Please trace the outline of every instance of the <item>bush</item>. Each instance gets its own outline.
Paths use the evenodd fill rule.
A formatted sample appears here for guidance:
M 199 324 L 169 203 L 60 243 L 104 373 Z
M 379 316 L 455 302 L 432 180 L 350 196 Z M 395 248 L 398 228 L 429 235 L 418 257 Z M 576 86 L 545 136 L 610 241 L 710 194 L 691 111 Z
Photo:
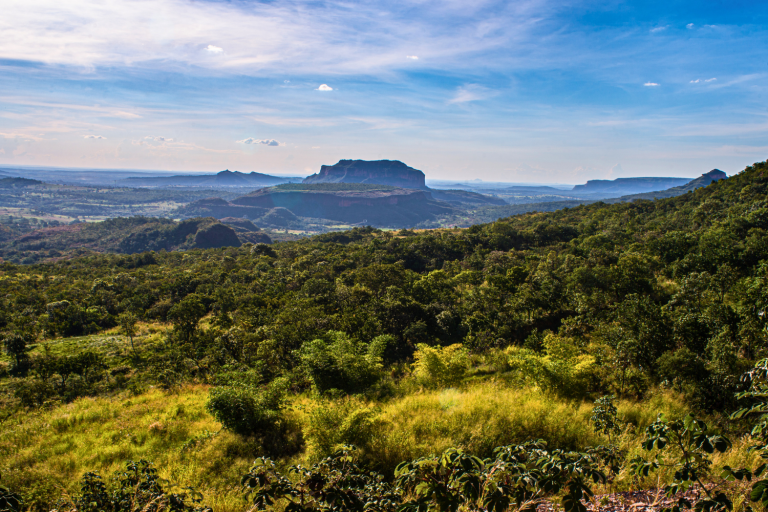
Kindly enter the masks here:
M 581 353 L 572 339 L 549 333 L 544 339 L 542 343 L 545 355 L 541 354 L 529 349 L 513 347 L 508 348 L 510 366 L 519 372 L 520 377 L 524 380 L 532 382 L 546 390 L 552 391 L 563 397 L 583 397 L 587 392 L 596 372 L 595 361 L 592 356 Z
M 283 418 L 282 413 L 285 399 L 286 383 L 283 379 L 278 379 L 262 389 L 241 385 L 217 387 L 212 390 L 205 408 L 227 429 L 244 436 L 259 434 L 263 436 L 269 436 L 279 432 Z
M 381 422 L 377 417 L 378 411 L 372 407 L 360 404 L 352 399 L 343 399 L 332 402 L 320 404 L 310 411 L 306 428 L 304 433 L 313 456 L 324 457 L 328 456 L 338 449 L 345 445 L 355 445 L 361 448 L 367 447 L 377 436 Z
M 325 392 L 336 389 L 349 393 L 357 393 L 365 390 L 377 382 L 381 376 L 382 362 L 382 357 L 388 343 L 392 341 L 392 336 L 380 336 L 374 339 L 369 345 L 350 338 L 344 332 L 330 331 L 325 335 L 329 342 L 319 338 L 305 343 L 298 352 L 303 367 L 318 392 Z
M 469 355 L 467 349 L 461 344 L 455 344 L 445 347 L 431 347 L 425 344 L 419 344 L 414 355 L 415 361 L 414 366 L 416 378 L 427 386 L 456 385 L 464 378 L 469 367 Z

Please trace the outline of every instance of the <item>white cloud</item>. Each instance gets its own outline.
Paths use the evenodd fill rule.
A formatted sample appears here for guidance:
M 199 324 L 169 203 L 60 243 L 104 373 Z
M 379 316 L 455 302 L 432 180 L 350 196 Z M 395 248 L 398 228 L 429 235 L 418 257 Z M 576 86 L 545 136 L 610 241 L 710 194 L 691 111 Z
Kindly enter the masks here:
M 322 84 L 315 90 L 322 91 L 331 91 L 334 89 L 332 88 L 326 84 Z
M 116 111 L 111 114 L 112 116 L 121 118 L 126 119 L 137 119 L 142 118 L 142 116 L 137 114 L 123 111 Z
M 697 80 L 691 80 L 690 83 L 698 83 L 702 80 L 699 79 L 695 79 Z
M 106 137 L 99 135 L 85 135 L 84 138 L 87 139 L 106 139 Z
M 652 33 L 655 33 L 663 31 L 667 29 L 669 27 L 667 26 L 661 26 L 650 29 L 651 34 Z
M 660 85 L 657 83 L 651 82 L 647 82 L 643 84 L 643 85 L 647 87 L 655 87 Z
M 686 25 L 686 28 L 691 29 L 695 28 L 693 23 L 690 23 Z
M 419 58 L 418 56 L 414 55 L 410 55 L 406 56 L 407 59 L 416 60 L 420 59 Z
M 205 49 L 207 52 L 215 54 L 223 52 L 223 48 L 216 46 L 212 45 L 208 45 Z
M 273 139 L 263 139 L 247 138 L 242 140 L 236 141 L 237 143 L 250 144 L 258 144 L 276 147 L 277 146 L 282 146 L 286 144 Z
M 712 78 L 704 80 L 706 82 L 710 82 L 715 81 L 718 79 L 716 78 Z
M 149 140 L 157 142 L 172 142 L 175 140 L 172 138 L 168 138 L 160 136 L 148 136 L 144 137 L 145 140 Z
M 476 84 L 468 84 L 457 89 L 455 96 L 448 101 L 449 104 L 457 104 L 475 101 L 482 100 L 494 95 L 491 91 L 484 87 Z

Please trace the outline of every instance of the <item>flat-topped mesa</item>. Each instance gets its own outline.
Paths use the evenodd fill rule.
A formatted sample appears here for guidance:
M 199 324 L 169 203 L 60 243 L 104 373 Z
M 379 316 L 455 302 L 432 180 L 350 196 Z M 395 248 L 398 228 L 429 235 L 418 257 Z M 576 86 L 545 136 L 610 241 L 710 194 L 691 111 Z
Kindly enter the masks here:
M 341 160 L 333 166 L 322 165 L 320 172 L 304 179 L 303 183 L 309 184 L 324 183 L 356 183 L 379 184 L 412 189 L 426 189 L 424 173 L 399 161 L 385 160 L 370 161 L 360 160 Z
M 678 186 L 682 186 L 691 181 L 691 178 L 659 177 L 638 177 L 634 178 L 620 178 L 613 180 L 589 180 L 585 185 L 575 185 L 571 191 L 579 193 L 603 193 L 632 191 L 638 193 L 663 190 Z

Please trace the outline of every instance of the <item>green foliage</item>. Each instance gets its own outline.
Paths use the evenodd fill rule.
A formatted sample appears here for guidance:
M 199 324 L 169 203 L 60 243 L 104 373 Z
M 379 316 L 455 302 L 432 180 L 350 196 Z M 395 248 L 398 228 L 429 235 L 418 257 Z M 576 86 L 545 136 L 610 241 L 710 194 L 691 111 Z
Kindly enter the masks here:
M 26 370 L 28 363 L 28 346 L 30 342 L 30 336 L 26 336 L 23 334 L 14 332 L 4 336 L 3 341 L 3 345 L 7 354 L 13 357 L 14 361 L 14 369 L 18 372 L 22 372 Z
M 545 336 L 541 343 L 542 353 L 530 349 L 511 347 L 507 350 L 508 354 L 510 367 L 523 379 L 539 386 L 544 389 L 566 397 L 584 397 L 588 391 L 596 372 L 595 360 L 593 356 L 583 353 L 576 345 L 573 339 L 550 333 Z
M 590 420 L 596 433 L 600 433 L 608 436 L 610 441 L 612 436 L 621 432 L 621 423 L 618 417 L 618 410 L 614 404 L 615 396 L 611 395 L 607 395 L 598 399 L 594 402 L 595 406 L 592 410 L 592 414 Z
M 688 415 L 682 420 L 667 421 L 662 414 L 658 419 L 646 429 L 646 438 L 641 446 L 648 451 L 655 451 L 654 459 L 649 461 L 638 457 L 632 461 L 632 469 L 636 474 L 647 476 L 650 472 L 662 467 L 672 468 L 674 472 L 673 481 L 665 487 L 666 496 L 671 497 L 680 492 L 685 492 L 696 484 L 706 494 L 693 505 L 696 510 L 714 511 L 723 510 L 732 510 L 733 504 L 721 489 L 709 489 L 704 483 L 712 472 L 712 464 L 711 455 L 716 452 L 723 453 L 731 448 L 731 440 L 713 431 L 702 421 Z M 671 510 L 677 512 L 683 508 L 691 508 L 691 502 L 685 498 L 680 498 L 677 503 Z M 728 477 L 741 479 L 746 476 L 743 471 L 735 472 L 726 467 L 724 471 Z
M 471 510 L 487 510 L 502 512 L 513 506 L 518 510 L 533 511 L 545 498 L 561 494 L 563 507 L 566 512 L 585 512 L 586 508 L 582 500 L 592 496 L 589 482 L 603 482 L 605 478 L 595 465 L 595 461 L 588 455 L 558 450 L 547 451 L 545 442 L 539 440 L 522 445 L 501 447 L 495 450 L 495 459 L 482 460 L 455 449 L 448 450 L 438 457 L 430 457 L 400 464 L 395 473 L 397 483 L 411 498 L 405 501 L 400 509 L 405 512 L 413 512 L 425 510 L 438 510 L 442 512 L 455 512 L 462 506 L 466 506 Z
M 376 337 L 368 344 L 360 342 L 339 331 L 329 331 L 324 336 L 325 340 L 320 338 L 304 343 L 297 355 L 317 391 L 322 393 L 335 389 L 351 393 L 361 392 L 373 385 L 381 377 L 382 357 L 387 346 L 394 341 L 393 337 L 385 335 Z
M 109 484 L 105 483 L 100 475 L 90 472 L 83 475 L 80 492 L 74 496 L 71 505 L 76 510 L 83 512 L 132 512 L 138 510 L 149 512 L 159 512 L 163 510 L 174 512 L 211 512 L 211 509 L 200 504 L 203 499 L 202 494 L 189 487 L 182 492 L 168 492 L 169 483 L 158 476 L 157 471 L 150 462 L 142 460 L 137 462 L 129 461 L 124 470 L 116 473 Z
M 365 470 L 358 465 L 355 447 L 350 446 L 343 448 L 308 468 L 299 465 L 290 467 L 289 472 L 294 477 L 290 480 L 280 473 L 271 459 L 260 458 L 255 461 L 249 472 L 242 477 L 241 482 L 245 492 L 251 499 L 255 510 L 274 509 L 278 503 L 287 512 L 304 512 L 317 511 L 334 512 L 338 511 L 361 512 L 365 511 L 394 512 L 401 498 L 397 491 L 384 481 L 382 476 Z
M 454 386 L 461 382 L 465 376 L 469 367 L 469 356 L 468 351 L 462 344 L 455 344 L 445 347 L 434 347 L 424 344 L 418 344 L 414 357 L 414 368 L 416 378 L 422 383 L 429 386 Z
M 211 392 L 206 408 L 224 427 L 238 434 L 245 435 L 258 435 L 266 439 L 272 438 L 278 435 L 284 427 L 283 423 L 284 419 L 282 413 L 285 403 L 286 382 L 282 380 L 277 380 L 261 388 L 256 388 L 243 382 L 232 385 L 215 387 Z

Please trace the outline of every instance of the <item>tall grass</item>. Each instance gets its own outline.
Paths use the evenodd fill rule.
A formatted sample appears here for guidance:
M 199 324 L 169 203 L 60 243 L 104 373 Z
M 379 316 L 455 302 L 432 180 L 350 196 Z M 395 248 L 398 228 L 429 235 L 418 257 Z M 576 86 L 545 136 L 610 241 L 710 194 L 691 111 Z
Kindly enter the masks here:
M 192 485 L 205 494 L 205 502 L 219 512 L 244 511 L 245 501 L 239 489 L 239 479 L 254 459 L 265 452 L 256 441 L 225 432 L 205 409 L 209 387 L 193 384 L 171 394 L 154 388 L 134 397 L 127 394 L 111 398 L 83 398 L 47 411 L 31 412 L 0 425 L 0 470 L 4 483 L 23 493 L 28 501 L 44 506 L 53 503 L 63 491 L 74 492 L 84 471 L 96 471 L 106 478 L 128 460 L 144 459 L 154 461 L 162 477 L 181 484 Z M 470 382 L 463 387 L 438 390 L 424 389 L 378 402 L 357 398 L 333 400 L 306 394 L 295 398 L 287 414 L 303 433 L 306 449 L 278 462 L 280 466 L 316 460 L 342 443 L 358 444 L 367 462 L 379 470 L 389 474 L 398 462 L 440 452 L 452 446 L 482 456 L 490 456 L 495 447 L 542 437 L 552 447 L 580 449 L 607 441 L 595 434 L 589 421 L 592 403 L 560 400 L 537 389 L 511 387 L 502 381 Z M 634 456 L 640 453 L 639 443 L 644 428 L 662 411 L 672 418 L 684 416 L 687 412 L 680 398 L 670 393 L 659 393 L 642 402 L 619 401 L 620 416 L 629 422 L 618 442 Z M 617 481 L 619 488 L 654 485 L 654 479 L 634 483 L 632 475 L 622 474 Z M 735 467 L 745 460 L 744 449 L 722 459 Z

